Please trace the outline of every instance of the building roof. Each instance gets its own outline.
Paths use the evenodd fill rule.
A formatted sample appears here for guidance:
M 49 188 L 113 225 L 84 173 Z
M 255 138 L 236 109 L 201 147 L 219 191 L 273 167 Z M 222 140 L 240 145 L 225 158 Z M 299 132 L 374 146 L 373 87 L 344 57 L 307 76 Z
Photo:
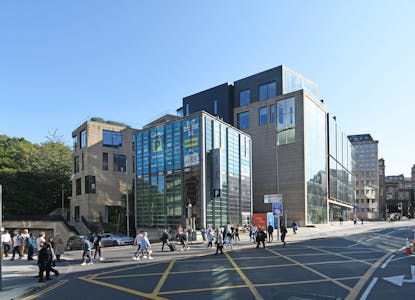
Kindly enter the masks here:
M 348 135 L 348 138 L 351 143 L 364 142 L 375 142 L 371 136 L 370 134 L 360 134 L 356 135 Z

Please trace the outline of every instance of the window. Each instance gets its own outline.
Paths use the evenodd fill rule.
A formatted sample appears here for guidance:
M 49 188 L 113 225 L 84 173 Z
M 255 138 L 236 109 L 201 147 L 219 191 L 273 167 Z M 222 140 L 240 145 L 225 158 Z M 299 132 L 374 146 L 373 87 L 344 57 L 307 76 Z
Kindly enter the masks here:
M 272 82 L 259 86 L 259 99 L 260 101 L 264 100 L 269 99 L 276 96 L 276 81 Z
M 113 157 L 113 171 L 124 172 L 126 171 L 126 156 L 124 155 L 118 154 L 114 154 Z
M 80 138 L 81 142 L 80 144 L 80 148 L 85 148 L 87 144 L 86 137 L 86 131 L 85 129 L 81 131 L 80 134 Z
M 81 156 L 81 170 L 84 171 L 85 163 L 84 158 L 84 154 L 82 151 Z
M 80 208 L 79 206 L 75 206 L 75 221 L 80 221 Z
M 108 130 L 103 130 L 103 146 L 107 147 L 120 148 L 122 147 L 122 133 L 120 132 Z
M 185 116 L 189 115 L 190 112 L 189 103 L 186 103 L 185 108 Z
M 75 152 L 77 150 L 78 144 L 78 136 L 74 136 L 76 137 L 73 137 L 73 151 Z
M 214 100 L 213 105 L 213 114 L 216 115 L 218 114 L 218 100 Z
M 273 105 L 270 105 L 270 113 L 269 111 L 270 117 L 270 123 L 274 123 L 275 121 L 275 104 L 271 104 Z
M 286 144 L 295 142 L 295 98 L 290 98 L 278 101 L 277 106 L 277 120 L 278 144 Z
M 240 94 L 240 101 L 239 106 L 244 106 L 250 104 L 250 91 L 248 88 L 247 90 L 241 91 Z
M 259 125 L 266 125 L 267 123 L 267 108 L 266 106 L 264 107 L 259 108 Z
M 238 114 L 238 128 L 241 129 L 245 129 L 249 128 L 249 112 L 243 112 Z
M 76 195 L 81 195 L 81 178 L 77 178 L 79 179 L 76 179 Z
M 107 171 L 109 169 L 108 162 L 108 153 L 105 153 L 104 151 L 102 158 L 102 169 Z
M 96 193 L 96 189 L 95 176 L 93 176 L 87 175 L 89 176 L 85 176 L 85 192 L 86 194 L 91 193 Z
M 79 171 L 79 156 L 75 156 L 73 162 L 73 167 L 74 173 L 78 173 Z

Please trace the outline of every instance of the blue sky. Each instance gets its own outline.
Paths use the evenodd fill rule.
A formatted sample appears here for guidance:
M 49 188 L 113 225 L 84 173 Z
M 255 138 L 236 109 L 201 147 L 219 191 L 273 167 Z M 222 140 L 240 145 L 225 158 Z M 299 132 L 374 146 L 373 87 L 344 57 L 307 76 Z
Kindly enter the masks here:
M 89 118 L 96 117 L 123 122 L 137 128 L 167 113 L 175 113 L 183 97 L 225 82 L 231 82 L 270 68 L 283 64 L 318 83 L 320 94 L 330 112 L 336 116 L 346 134 L 370 133 L 379 143 L 379 157 L 385 158 L 387 175 L 402 174 L 409 177 L 411 166 L 415 163 L 414 150 L 413 117 L 415 110 L 413 91 L 415 84 L 415 1 L 299 1 L 75 1 L 21 1 L 5 0 L 0 3 L 0 134 L 24 138 L 34 143 L 44 142 L 49 134 L 56 130 L 70 144 L 72 131 Z

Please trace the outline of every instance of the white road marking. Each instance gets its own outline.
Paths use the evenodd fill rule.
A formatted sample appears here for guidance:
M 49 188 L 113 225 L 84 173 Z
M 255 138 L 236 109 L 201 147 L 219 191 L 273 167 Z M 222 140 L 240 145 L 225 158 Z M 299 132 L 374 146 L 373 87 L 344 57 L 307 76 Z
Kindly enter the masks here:
M 360 299 L 361 300 L 366 300 L 372 289 L 378 280 L 378 278 L 376 277 L 374 277 L 368 286 Z

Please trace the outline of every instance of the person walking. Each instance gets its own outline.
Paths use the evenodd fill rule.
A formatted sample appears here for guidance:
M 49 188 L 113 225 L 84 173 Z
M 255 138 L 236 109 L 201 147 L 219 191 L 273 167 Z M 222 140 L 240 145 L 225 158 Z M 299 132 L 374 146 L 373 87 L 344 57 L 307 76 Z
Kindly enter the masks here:
M 60 262 L 60 258 L 62 254 L 63 254 L 65 249 L 64 242 L 62 238 L 59 233 L 57 233 L 54 239 L 54 247 L 53 247 L 56 257 L 56 261 L 59 262 Z
M 2 232 L 1 241 L 3 248 L 5 257 L 8 257 L 8 254 L 10 250 L 11 246 L 11 242 L 12 242 L 10 234 L 8 230 L 5 230 Z
M 148 237 L 148 233 L 144 231 L 142 239 L 140 241 L 140 245 L 142 253 L 146 255 L 143 256 L 143 258 L 147 258 L 148 256 L 148 259 L 152 260 L 153 258 L 151 255 L 152 251 L 151 249 L 151 245 Z
M 83 252 L 82 257 L 83 263 L 82 261 L 81 265 L 89 265 L 93 264 L 93 263 L 91 259 L 91 254 L 92 248 L 91 244 L 86 236 L 84 238 L 83 236 L 82 246 Z
M 167 229 L 165 229 L 160 239 L 162 242 L 161 250 L 163 253 L 164 249 L 165 244 L 169 245 L 169 241 L 170 237 L 167 231 Z
M 93 259 L 95 260 L 98 253 L 99 261 L 103 261 L 105 260 L 102 256 L 102 238 L 100 233 L 97 233 L 94 237 L 93 245 L 94 251 L 94 255 Z
M 266 234 L 261 227 L 258 227 L 256 234 L 256 240 L 257 244 L 256 248 L 259 248 L 261 241 L 263 245 L 263 248 L 265 248 L 265 246 Z
M 223 238 L 222 231 L 220 229 L 216 229 L 215 236 L 216 251 L 215 256 L 218 255 L 219 250 L 223 255 Z
M 37 253 L 41 250 L 43 246 L 46 241 L 45 236 L 46 236 L 45 232 L 40 232 L 38 238 L 36 240 L 36 249 Z
M 213 231 L 211 225 L 209 225 L 206 232 L 207 240 L 207 247 L 212 247 L 213 245 Z
M 238 224 L 235 228 L 234 234 L 234 238 L 235 244 L 238 244 L 240 241 L 239 230 L 239 226 Z
M 267 228 L 268 236 L 268 243 L 271 243 L 273 240 L 273 234 L 274 228 L 271 224 L 270 222 Z
M 22 240 L 21 245 L 19 250 L 20 252 L 20 257 L 22 257 L 24 256 L 27 242 L 27 238 L 28 239 L 30 235 L 29 236 L 29 231 L 28 229 L 24 229 L 22 233 L 21 232 Z
M 39 250 L 38 255 L 38 260 L 37 265 L 38 263 L 39 272 L 38 276 L 39 278 L 39 282 L 44 282 L 43 275 L 44 272 L 46 272 L 46 280 L 51 280 L 50 275 L 51 266 L 53 257 L 52 258 L 52 253 L 50 250 L 50 244 L 48 243 L 44 243 L 41 249 Z
M 14 230 L 13 234 L 14 234 L 12 238 L 13 242 L 13 247 L 12 256 L 11 260 L 14 260 L 15 256 L 15 254 L 19 254 L 19 259 L 23 258 L 20 252 L 20 248 L 23 242 L 23 238 L 18 230 Z
M 36 243 L 35 237 L 33 232 L 30 232 L 29 237 L 27 240 L 28 255 L 27 259 L 29 260 L 33 260 L 34 250 Z
M 284 224 L 282 224 L 280 228 L 281 234 L 281 240 L 283 243 L 283 247 L 285 247 L 286 243 L 285 239 L 287 232 L 287 230 Z
M 296 232 L 298 228 L 298 224 L 294 221 L 293 221 L 291 226 L 294 234 L 296 234 Z
M 134 240 L 134 241 L 133 245 L 137 247 L 132 258 L 134 260 L 139 260 L 139 258 L 141 250 L 141 240 L 143 237 L 144 232 L 142 229 L 136 236 Z

